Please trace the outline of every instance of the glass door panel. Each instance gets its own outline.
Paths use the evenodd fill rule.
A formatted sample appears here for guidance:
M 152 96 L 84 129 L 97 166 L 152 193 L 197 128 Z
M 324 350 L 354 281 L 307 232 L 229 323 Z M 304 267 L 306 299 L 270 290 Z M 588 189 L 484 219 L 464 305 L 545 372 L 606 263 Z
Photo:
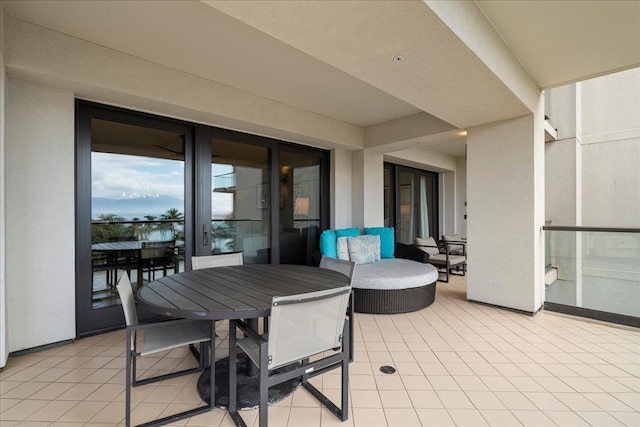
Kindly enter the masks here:
M 270 262 L 270 237 L 271 203 L 269 149 L 261 146 L 213 138 L 211 144 L 211 228 L 210 249 L 212 254 L 242 251 L 245 264 L 264 264 Z
M 91 188 L 92 310 L 120 304 L 115 286 L 124 271 L 128 274 L 135 289 L 139 288 L 143 283 L 184 269 L 184 192 L 185 173 L 184 158 L 185 140 L 183 134 L 93 118 L 91 122 Z
M 416 237 L 426 238 L 431 237 L 438 239 L 437 198 L 437 181 L 435 175 L 427 172 L 398 167 L 398 205 L 396 226 L 398 231 L 396 241 L 411 245 Z
M 412 244 L 416 235 L 415 208 L 415 185 L 413 173 L 401 172 L 398 174 L 399 182 L 399 210 L 398 223 L 397 227 L 399 231 L 397 239 L 400 243 L 408 244 Z
M 280 150 L 279 161 L 280 168 L 279 175 L 279 248 L 281 264 L 294 264 L 311 265 L 314 251 L 317 245 L 320 230 L 321 202 L 320 191 L 321 159 L 304 153 Z

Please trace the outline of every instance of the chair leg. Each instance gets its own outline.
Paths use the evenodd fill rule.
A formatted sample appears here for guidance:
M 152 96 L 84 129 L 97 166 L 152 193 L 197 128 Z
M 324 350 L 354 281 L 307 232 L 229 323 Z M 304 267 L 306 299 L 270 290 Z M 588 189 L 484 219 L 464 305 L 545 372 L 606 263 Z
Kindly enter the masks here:
M 352 339 L 351 333 L 352 329 L 352 324 L 351 326 L 352 319 L 350 319 L 346 322 L 349 322 L 349 326 L 344 328 L 347 335 L 346 339 L 344 341 L 349 347 L 347 352 L 351 357 L 344 357 L 342 361 L 341 383 L 341 420 L 345 422 L 348 418 L 348 374 L 349 364 L 352 359 L 352 351 L 351 347 Z
M 131 427 L 131 397 L 132 377 L 131 373 L 132 363 L 132 356 L 135 361 L 135 355 L 132 355 L 131 343 L 131 330 L 127 330 L 126 337 L 126 374 L 125 397 L 125 427 Z
M 259 374 L 260 378 L 259 383 L 260 404 L 259 405 L 259 427 L 268 427 L 268 384 L 267 382 L 269 373 L 267 368 L 268 364 L 268 352 L 266 343 L 260 346 L 260 369 Z
M 241 419 L 237 411 L 237 361 L 237 348 L 236 329 L 234 324 L 230 320 L 229 329 L 229 374 L 230 372 L 229 381 L 229 406 L 228 410 L 230 415 L 237 425 L 240 425 Z
M 351 294 L 349 298 L 348 309 L 349 331 L 349 362 L 352 362 L 354 359 L 354 346 L 353 342 L 354 338 L 354 317 L 353 319 L 354 309 L 353 294 Z

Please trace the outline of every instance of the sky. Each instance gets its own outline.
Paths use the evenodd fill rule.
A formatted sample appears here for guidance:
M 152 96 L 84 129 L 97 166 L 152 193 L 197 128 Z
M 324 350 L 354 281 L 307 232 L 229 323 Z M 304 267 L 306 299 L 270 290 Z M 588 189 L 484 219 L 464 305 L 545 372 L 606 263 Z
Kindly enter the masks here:
M 92 197 L 99 198 L 120 199 L 165 196 L 169 196 L 184 200 L 184 161 L 163 159 L 129 155 L 96 152 L 92 152 Z M 232 211 L 232 201 L 229 194 L 212 193 L 212 211 L 223 212 Z M 232 166 L 212 164 L 212 176 L 233 172 Z

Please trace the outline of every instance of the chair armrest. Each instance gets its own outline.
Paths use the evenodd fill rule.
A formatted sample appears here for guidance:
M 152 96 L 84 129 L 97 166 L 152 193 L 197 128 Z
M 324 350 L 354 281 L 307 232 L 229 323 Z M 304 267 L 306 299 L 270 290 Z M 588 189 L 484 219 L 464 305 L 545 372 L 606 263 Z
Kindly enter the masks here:
M 150 329 L 167 326 L 168 324 L 172 324 L 187 323 L 195 321 L 191 319 L 171 319 L 171 320 L 151 322 L 146 323 L 142 322 L 135 325 L 129 325 L 125 328 L 128 330 L 137 330 Z M 207 319 L 202 319 L 205 320 Z
M 429 254 L 419 249 L 415 246 L 396 242 L 395 245 L 395 255 L 397 258 L 401 258 L 415 261 L 423 263 L 428 263 L 429 258 Z
M 230 322 L 230 327 L 238 327 L 247 337 L 251 339 L 258 344 L 267 343 L 267 341 L 255 331 L 247 325 L 244 321 L 237 319 L 231 319 Z

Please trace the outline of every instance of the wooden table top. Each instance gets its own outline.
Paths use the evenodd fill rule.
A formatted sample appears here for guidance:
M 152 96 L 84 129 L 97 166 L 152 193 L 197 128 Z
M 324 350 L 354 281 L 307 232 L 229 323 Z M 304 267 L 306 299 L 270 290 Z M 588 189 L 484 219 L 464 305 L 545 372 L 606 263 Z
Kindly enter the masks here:
M 347 286 L 348 277 L 334 271 L 315 267 L 296 265 L 266 265 L 262 264 L 212 268 L 179 273 L 163 277 L 145 285 L 138 291 L 138 301 L 143 308 L 155 313 L 179 318 L 206 319 L 212 320 L 253 318 L 269 316 L 273 296 L 284 296 Z

